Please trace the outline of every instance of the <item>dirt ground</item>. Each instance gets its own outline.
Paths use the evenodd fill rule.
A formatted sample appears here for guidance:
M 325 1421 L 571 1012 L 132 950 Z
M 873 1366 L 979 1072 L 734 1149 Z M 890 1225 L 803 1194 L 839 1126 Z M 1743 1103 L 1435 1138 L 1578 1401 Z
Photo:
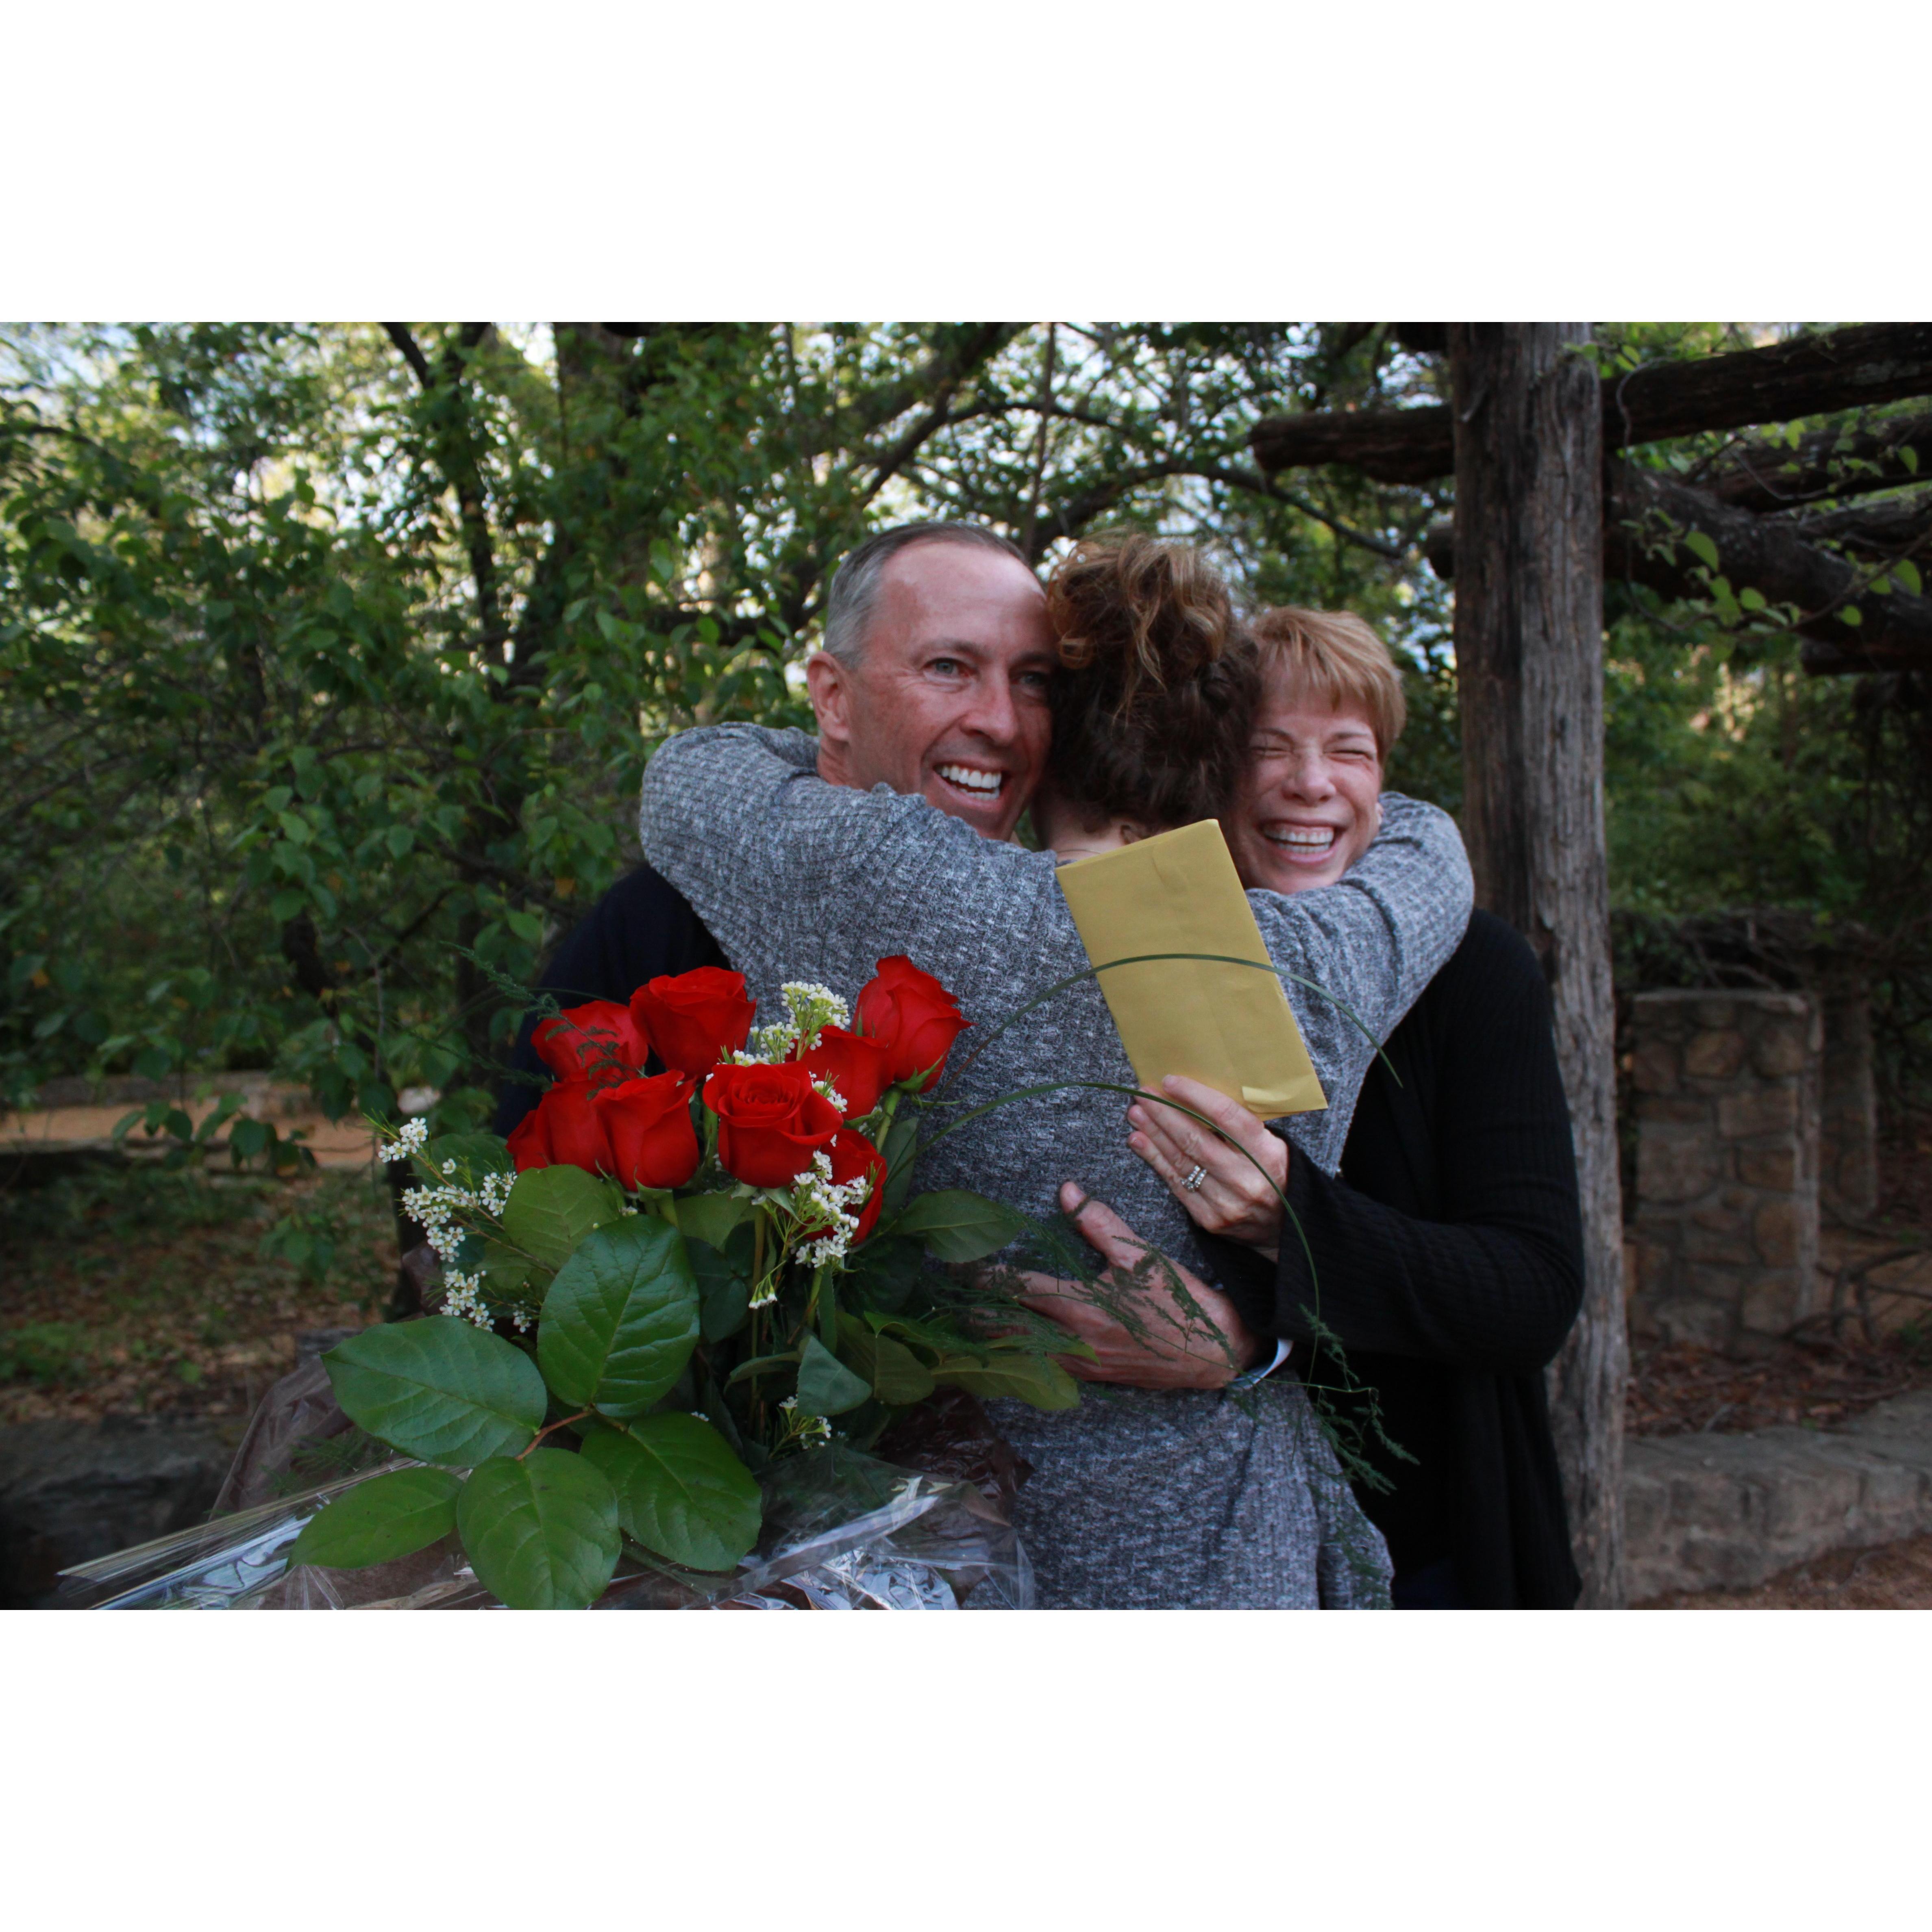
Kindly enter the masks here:
M 294 1365 L 298 1334 L 361 1325 L 377 1317 L 392 1288 L 398 1252 L 387 1193 L 361 1172 L 326 1171 L 298 1181 L 140 1167 L 70 1174 L 37 1188 L 0 1190 L 0 1426 L 45 1419 L 96 1420 L 110 1413 L 243 1420 L 270 1384 Z M 292 1237 L 308 1238 L 304 1266 L 285 1258 Z M 283 1253 L 263 1253 L 264 1240 L 278 1234 Z
M 1626 1406 L 1626 1428 L 1635 1436 L 1660 1436 L 1705 1432 L 1733 1433 L 1783 1424 L 1822 1428 L 1839 1426 L 1887 1398 L 1932 1385 L 1932 1334 L 1914 1328 L 1882 1335 L 1876 1343 L 1867 1343 L 1853 1328 L 1843 1339 L 1781 1342 L 1762 1360 L 1742 1363 L 1708 1349 L 1684 1345 L 1635 1349 Z

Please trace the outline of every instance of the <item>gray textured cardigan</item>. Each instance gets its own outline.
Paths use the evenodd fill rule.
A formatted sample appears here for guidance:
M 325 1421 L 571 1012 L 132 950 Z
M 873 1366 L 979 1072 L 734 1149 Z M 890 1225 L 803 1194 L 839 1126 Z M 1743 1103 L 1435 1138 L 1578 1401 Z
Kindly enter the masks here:
M 903 953 L 945 983 L 982 1039 L 1031 997 L 1089 963 L 1046 854 L 987 840 L 917 796 L 835 787 L 816 777 L 816 742 L 803 734 L 730 725 L 682 733 L 657 752 L 644 782 L 639 826 L 646 858 L 689 900 L 769 1017 L 780 1010 L 782 982 L 814 980 L 851 998 L 886 955 Z M 1022 1497 L 1043 1602 L 1220 1604 L 1359 1600 L 1320 1555 L 1340 1521 L 1344 1543 L 1372 1543 L 1294 1384 L 1275 1378 L 1244 1405 L 1196 1393 L 1108 1392 L 1052 1418 L 1000 1405 L 1000 1424 L 1036 1468 Z M 1342 883 L 1292 896 L 1251 891 L 1249 900 L 1276 967 L 1315 982 L 1350 1007 L 1378 1040 L 1390 1033 L 1461 939 L 1472 902 L 1471 877 L 1454 824 L 1436 808 L 1387 794 L 1381 834 Z M 1070 1178 L 1111 1204 L 1140 1237 L 1194 1270 L 1208 1273 L 1192 1224 L 1156 1176 L 1127 1148 L 1121 1096 L 1070 1088 L 983 1116 L 935 1146 L 919 1169 L 922 1188 L 971 1187 L 1047 1217 Z M 1133 1075 L 1098 986 L 1083 980 L 994 1041 L 946 1091 L 964 1108 L 1046 1079 L 1132 1083 Z M 1327 1173 L 1336 1172 L 1372 1045 L 1339 1007 L 1291 983 L 1286 988 L 1330 1105 L 1286 1124 L 1289 1141 Z M 1207 1526 L 1151 1562 L 1122 1541 L 1128 1519 L 1156 1527 L 1176 1506 Z M 1257 1498 L 1210 1494 L 1230 1482 L 1252 1489 L 1268 1471 L 1264 1488 L 1307 1490 L 1252 1521 Z M 1130 1447 L 1159 1438 L 1157 1471 Z

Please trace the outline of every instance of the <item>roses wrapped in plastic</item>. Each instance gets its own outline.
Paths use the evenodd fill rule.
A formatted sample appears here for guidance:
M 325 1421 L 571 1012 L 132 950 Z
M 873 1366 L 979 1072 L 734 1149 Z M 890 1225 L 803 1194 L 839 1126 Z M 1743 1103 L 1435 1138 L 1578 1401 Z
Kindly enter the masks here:
M 599 1000 L 548 1018 L 536 1038 L 555 1081 L 507 1143 L 484 1134 L 428 1136 L 410 1122 L 390 1150 L 412 1161 L 420 1183 L 405 1198 L 442 1262 L 440 1313 L 355 1334 L 322 1358 L 336 1403 L 388 1465 L 233 1529 L 249 1544 L 206 1600 L 482 1602 L 565 1608 L 604 1601 L 708 1602 L 758 1594 L 804 1532 L 772 1500 L 817 1484 L 820 1554 L 845 1566 L 823 1589 L 935 1604 L 970 1570 L 1008 1578 L 985 1600 L 1019 1600 L 1023 1562 L 998 1541 L 996 1506 L 872 1454 L 910 1418 L 968 1390 L 1067 1408 L 1076 1390 L 1052 1356 L 1065 1340 L 993 1289 L 933 1266 L 974 1262 L 1030 1234 L 1027 1217 L 982 1196 L 913 1192 L 919 1117 L 967 1020 L 939 982 L 898 956 L 851 1003 L 816 985 L 787 986 L 785 1016 L 760 1026 L 741 976 L 714 968 L 652 981 L 625 1004 Z M 938 1511 L 979 1553 L 942 1588 L 906 1571 L 887 1588 L 892 1563 L 914 1563 L 901 1534 Z M 839 1540 L 840 1496 L 872 1526 Z M 176 1568 L 223 1567 L 205 1540 Z M 134 1594 L 163 1601 L 174 1587 L 150 1576 Z

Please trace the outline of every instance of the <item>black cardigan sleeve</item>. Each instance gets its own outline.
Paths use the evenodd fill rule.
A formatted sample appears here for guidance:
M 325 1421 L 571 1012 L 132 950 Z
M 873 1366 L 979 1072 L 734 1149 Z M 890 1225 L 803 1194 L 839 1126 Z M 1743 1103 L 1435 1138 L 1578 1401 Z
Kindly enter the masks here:
M 1387 1088 L 1378 1123 L 1358 1118 L 1358 1126 L 1378 1135 L 1377 1168 L 1433 1168 L 1395 1191 L 1434 1202 L 1432 1219 L 1400 1210 L 1294 1156 L 1286 1191 L 1301 1227 L 1284 1226 L 1273 1284 L 1273 1333 L 1303 1345 L 1313 1340 L 1307 1309 L 1348 1348 L 1496 1373 L 1540 1370 L 1558 1350 L 1581 1304 L 1583 1260 L 1574 1150 L 1543 975 L 1526 943 L 1498 921 L 1483 920 L 1403 1025 L 1416 1030 L 1402 1090 Z M 1236 1260 L 1232 1244 L 1216 1242 L 1216 1257 L 1252 1292 L 1256 1257 Z M 1356 1167 L 1357 1132 L 1352 1131 L 1344 1173 Z

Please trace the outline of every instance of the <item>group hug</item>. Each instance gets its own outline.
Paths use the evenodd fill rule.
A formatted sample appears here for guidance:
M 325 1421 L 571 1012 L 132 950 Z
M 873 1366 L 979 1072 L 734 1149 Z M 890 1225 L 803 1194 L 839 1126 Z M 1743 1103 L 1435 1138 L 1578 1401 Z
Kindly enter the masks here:
M 1131 534 L 1078 544 L 1043 584 L 1016 546 L 980 526 L 921 522 L 877 534 L 842 561 L 806 673 L 817 735 L 736 724 L 685 730 L 656 750 L 642 788 L 639 866 L 556 949 L 541 982 L 560 1000 L 626 1000 L 649 980 L 710 965 L 740 972 L 761 1006 L 800 979 L 850 990 L 898 954 L 940 979 L 976 1030 L 949 1091 L 961 1123 L 921 1156 L 921 1186 L 972 1189 L 1038 1217 L 1068 1216 L 1117 1284 L 1108 1298 L 1041 1274 L 1020 1282 L 1028 1304 L 1086 1346 L 1064 1360 L 1089 1386 L 1076 1408 L 989 1402 L 991 1422 L 1030 1468 L 1014 1516 L 1042 1608 L 1568 1608 L 1578 1594 L 1543 1378 L 1580 1305 L 1583 1262 L 1574 1153 L 1542 971 L 1525 940 L 1473 904 L 1462 840 L 1445 813 L 1382 788 L 1406 717 L 1400 672 L 1373 628 L 1353 614 L 1285 608 L 1239 613 L 1223 578 L 1192 546 Z M 1059 866 L 1208 818 L 1219 821 L 1328 1105 L 1266 1124 L 1205 1084 L 1174 1077 L 1161 1101 L 1121 1096 L 1136 1080 L 1102 992 L 1087 976 L 1001 1031 L 998 1023 L 1090 963 L 1055 873 Z M 542 1070 L 526 1020 L 496 1124 L 507 1136 L 536 1100 Z M 1053 1090 L 974 1114 L 980 1103 L 1043 1085 Z M 1121 1283 L 1146 1318 L 1122 1321 Z

